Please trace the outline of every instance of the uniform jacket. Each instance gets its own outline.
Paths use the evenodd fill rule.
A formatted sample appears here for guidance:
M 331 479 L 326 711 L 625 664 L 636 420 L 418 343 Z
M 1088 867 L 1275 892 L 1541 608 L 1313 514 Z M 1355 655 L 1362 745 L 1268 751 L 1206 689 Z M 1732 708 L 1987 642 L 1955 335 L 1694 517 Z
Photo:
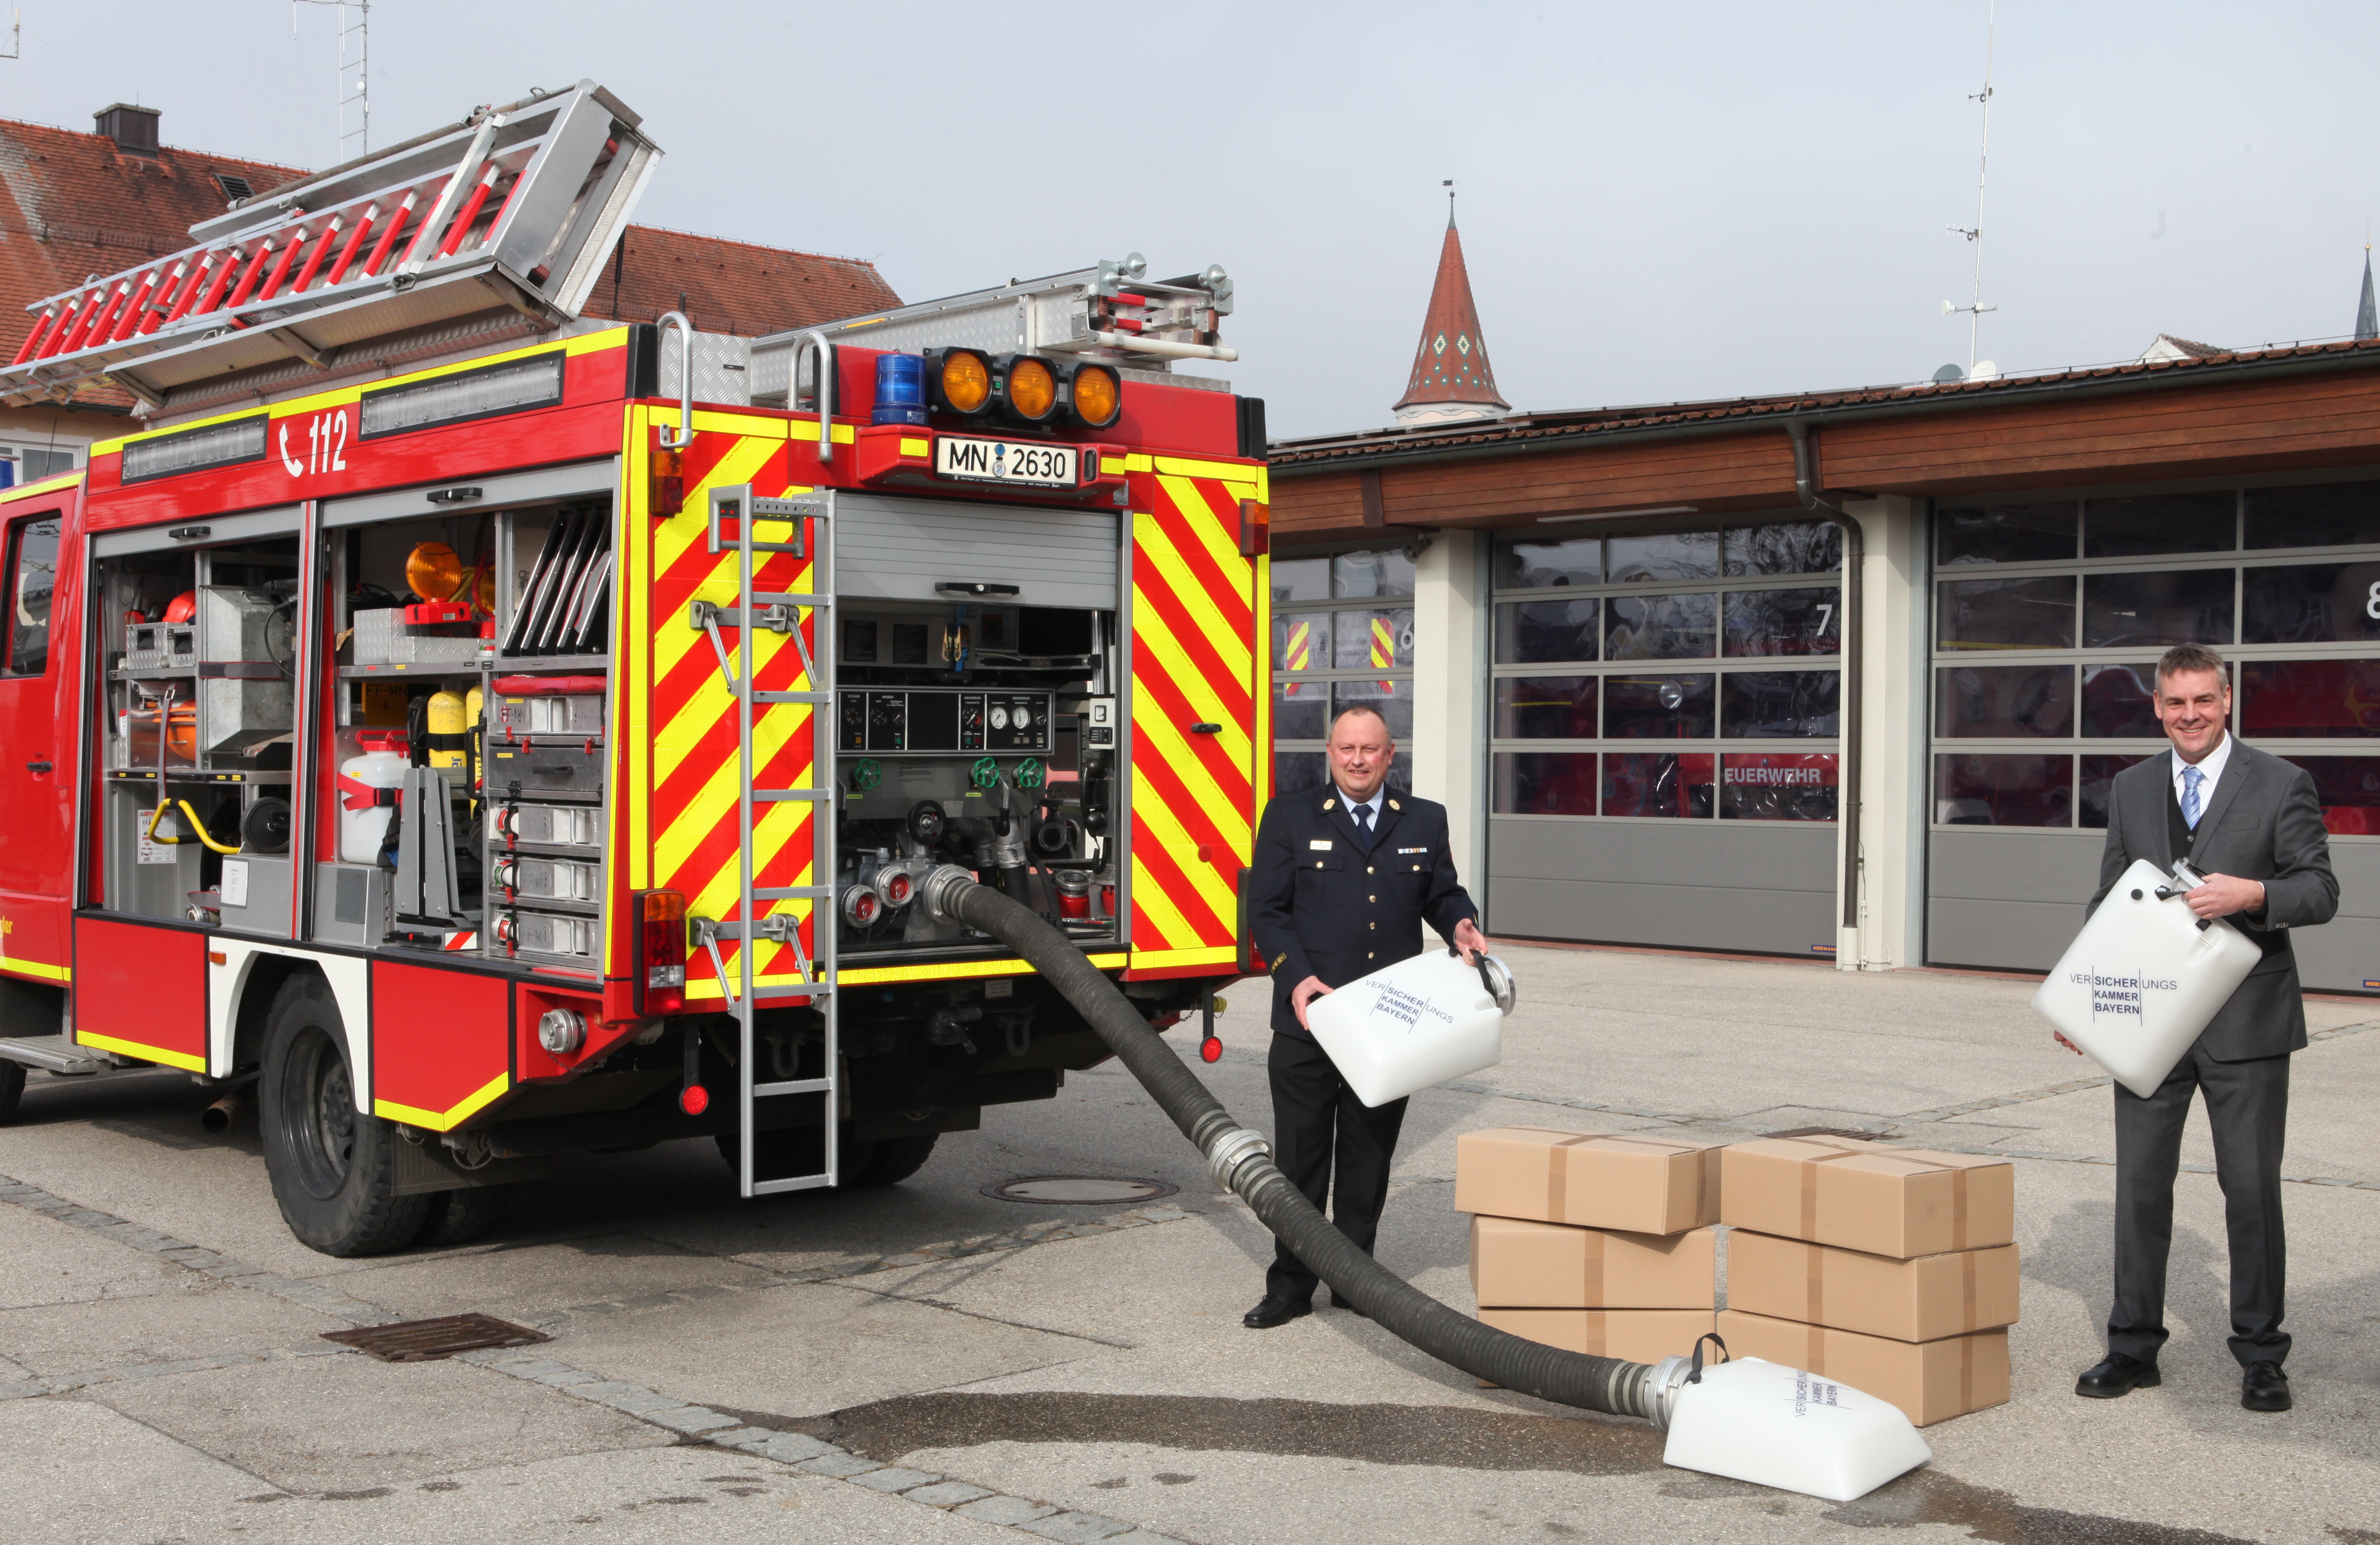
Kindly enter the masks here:
M 2233 914 L 2226 919 L 2260 945 L 2265 956 L 2203 1031 L 2199 1044 L 2215 1061 L 2234 1062 L 2293 1052 L 2308 1043 L 2289 929 L 2326 923 L 2337 910 L 2338 887 L 2329 860 L 2327 836 L 2312 778 L 2304 770 L 2234 739 L 2229 758 L 2193 836 L 2191 864 L 2199 874 L 2217 873 L 2263 882 L 2267 894 L 2264 915 Z M 2099 884 L 2085 915 L 2095 911 L 2133 860 L 2145 858 L 2164 870 L 2173 862 L 2168 808 L 2175 802 L 2173 752 L 2169 749 L 2119 772 L 2112 782 Z
M 1448 938 L 1460 920 L 1476 917 L 1472 901 L 1459 883 L 1449 848 L 1449 825 L 1444 807 L 1393 787 L 1386 790 L 1367 848 L 1334 785 L 1319 788 L 1269 802 L 1258 831 L 1251 882 L 1250 919 L 1254 936 L 1270 968 L 1274 995 L 1272 1030 L 1310 1040 L 1291 1004 L 1292 991 L 1310 974 L 1334 988 L 1422 952 L 1424 922 Z

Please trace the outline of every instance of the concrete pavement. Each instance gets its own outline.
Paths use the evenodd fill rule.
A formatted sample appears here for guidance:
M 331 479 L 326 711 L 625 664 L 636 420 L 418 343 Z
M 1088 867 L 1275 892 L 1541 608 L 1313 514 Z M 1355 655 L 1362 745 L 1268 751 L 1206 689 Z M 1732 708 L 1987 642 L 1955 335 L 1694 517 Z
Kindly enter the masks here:
M 2011 1404 L 1927 1429 L 1935 1465 L 1846 1508 L 1663 1468 L 1651 1429 L 1486 1390 L 1353 1316 L 1328 1309 L 1271 1333 L 1240 1329 L 1270 1244 L 1129 1078 L 1111 1065 L 1074 1077 L 1054 1104 L 998 1108 L 893 1191 L 739 1202 L 708 1142 L 588 1160 L 520 1193 L 498 1235 L 467 1248 L 335 1262 L 295 1244 L 273 1209 L 250 1126 L 219 1142 L 198 1132 L 202 1094 L 177 1074 L 30 1082 L 18 1124 L 1 1132 L 0 1447 L 20 1457 L 11 1520 L 31 1539 L 428 1539 L 500 1530 L 523 1540 L 760 1538 L 1270 1541 L 1297 1536 L 1403 1540 L 1664 1537 L 1784 1542 L 1888 1526 L 1925 1538 L 2195 1545 L 2228 1539 L 2356 1545 L 2380 1540 L 2380 1146 L 2370 1137 L 2380 1064 L 2380 1003 L 2310 1003 L 2318 1041 L 2296 1060 L 2288 1193 L 2298 1410 L 2279 1417 L 2241 1412 L 2227 1350 L 2220 1194 L 2208 1172 L 2181 1177 L 2165 1387 L 2104 1404 L 2070 1395 L 2106 1308 L 2111 1176 L 2107 1089 L 2023 1008 L 2030 983 L 1932 972 L 1852 977 L 1813 965 L 1512 947 L 1523 992 L 1501 1066 L 1413 1101 L 1380 1255 L 1427 1291 L 1468 1309 L 1463 1219 L 1451 1210 L 1454 1137 L 1503 1122 L 1732 1135 L 1816 1124 L 2015 1155 L 2025 1281 Z M 382 1365 L 319 1339 L 324 1330 L 475 1309 L 540 1328 L 549 1344 L 431 1365 Z M 1266 1126 L 1262 983 L 1245 984 L 1223 1019 L 1226 1060 L 1196 1068 L 1243 1119 Z M 1180 1193 L 1136 1208 L 1016 1205 L 980 1193 L 993 1181 L 1053 1174 L 1148 1176 Z M 2185 1162 L 2212 1165 L 2198 1114 Z

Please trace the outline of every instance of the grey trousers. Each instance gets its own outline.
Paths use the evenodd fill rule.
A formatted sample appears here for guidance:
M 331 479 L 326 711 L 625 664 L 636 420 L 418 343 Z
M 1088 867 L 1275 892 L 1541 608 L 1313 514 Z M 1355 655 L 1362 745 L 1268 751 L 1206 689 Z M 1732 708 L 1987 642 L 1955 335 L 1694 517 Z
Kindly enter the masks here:
M 2289 1072 L 2289 1055 L 2225 1063 L 2215 1061 L 2195 1046 L 2153 1095 L 2144 1099 L 2114 1085 L 2117 1179 L 2113 1307 L 2108 1323 L 2107 1350 L 2154 1362 L 2168 1335 L 2164 1320 L 2165 1290 L 2172 1229 L 2173 1192 L 2184 1125 L 2195 1091 L 2204 1097 L 2226 1210 L 2230 1279 L 2231 1351 L 2240 1364 L 2286 1360 L 2292 1340 L 2282 1329 L 2286 1247 L 2280 1183 Z

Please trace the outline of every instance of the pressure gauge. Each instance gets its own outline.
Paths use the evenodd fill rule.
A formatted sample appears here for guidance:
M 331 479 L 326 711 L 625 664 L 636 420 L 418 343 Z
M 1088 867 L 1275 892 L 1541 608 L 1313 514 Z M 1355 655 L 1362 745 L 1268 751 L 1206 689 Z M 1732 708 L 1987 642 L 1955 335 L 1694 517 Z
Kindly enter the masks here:
M 1030 728 L 1033 723 L 1033 716 L 1029 707 L 1021 705 L 1014 710 L 1014 726 L 1020 730 Z
M 995 730 L 1005 730 L 1009 725 L 1010 718 L 1008 710 L 1003 706 L 993 706 L 990 712 L 990 721 L 991 728 Z

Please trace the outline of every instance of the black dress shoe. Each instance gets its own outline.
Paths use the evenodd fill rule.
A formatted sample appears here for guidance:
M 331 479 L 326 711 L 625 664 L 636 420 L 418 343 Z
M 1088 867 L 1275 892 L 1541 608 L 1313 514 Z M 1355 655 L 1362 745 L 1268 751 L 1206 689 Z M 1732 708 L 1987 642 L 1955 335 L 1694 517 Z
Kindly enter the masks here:
M 1292 1301 L 1269 1294 L 1243 1317 L 1243 1326 L 1258 1330 L 1274 1328 L 1311 1313 L 1314 1308 L 1310 1301 Z
M 2107 1357 L 2081 1375 L 2076 1384 L 2076 1394 L 2092 1398 L 2115 1398 L 2127 1394 L 2136 1388 L 2155 1387 L 2161 1383 L 2161 1376 L 2155 1364 L 2122 1353 L 2111 1353 Z
M 2246 1366 L 2243 1374 L 2241 1387 L 2241 1406 L 2247 1410 L 2264 1412 L 2281 1412 L 2289 1410 L 2293 1404 L 2288 1377 L 2279 1364 L 2272 1361 L 2256 1361 Z

